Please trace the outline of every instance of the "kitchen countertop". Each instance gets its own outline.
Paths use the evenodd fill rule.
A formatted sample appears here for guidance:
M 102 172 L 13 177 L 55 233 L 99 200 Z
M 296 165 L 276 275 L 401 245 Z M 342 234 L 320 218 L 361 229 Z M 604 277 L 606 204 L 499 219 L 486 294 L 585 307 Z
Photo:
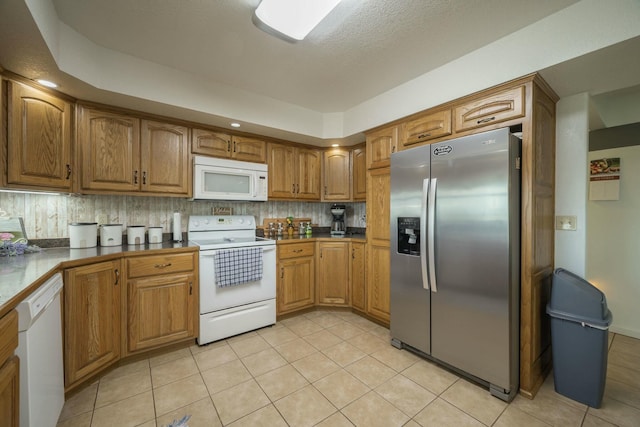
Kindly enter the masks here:
M 284 232 L 282 236 L 266 237 L 275 240 L 276 240 L 277 244 L 284 243 L 291 243 L 309 240 L 311 241 L 322 240 L 336 240 L 359 241 L 366 242 L 366 235 L 362 233 L 350 233 L 343 236 L 333 236 L 328 232 L 319 232 L 314 234 L 313 232 L 311 236 L 294 234 L 290 236 Z
M 0 257 L 0 317 L 15 307 L 21 301 L 40 286 L 44 281 L 61 268 L 73 267 L 85 264 L 89 262 L 98 262 L 118 258 L 126 254 L 131 254 L 137 252 L 153 253 L 159 251 L 171 249 L 189 251 L 196 251 L 198 247 L 188 242 L 165 242 L 161 244 L 129 245 L 106 247 L 96 247 L 83 249 L 55 248 L 42 249 L 40 252 L 14 256 Z

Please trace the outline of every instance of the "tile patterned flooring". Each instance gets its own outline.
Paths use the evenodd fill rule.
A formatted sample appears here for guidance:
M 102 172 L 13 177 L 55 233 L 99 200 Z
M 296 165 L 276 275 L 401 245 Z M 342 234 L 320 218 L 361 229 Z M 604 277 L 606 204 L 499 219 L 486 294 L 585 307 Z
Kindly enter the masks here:
M 316 311 L 284 320 L 273 326 L 200 347 L 193 346 L 117 368 L 69 399 L 63 409 L 57 426 L 119 426 L 163 427 L 187 414 L 191 415 L 188 426 L 353 426 L 519 426 L 640 426 L 640 341 L 611 333 L 607 384 L 602 408 L 593 409 L 555 393 L 551 374 L 533 401 L 519 396 L 509 405 L 491 396 L 488 391 L 404 350 L 398 350 L 390 346 L 388 330 L 352 313 L 327 311 Z

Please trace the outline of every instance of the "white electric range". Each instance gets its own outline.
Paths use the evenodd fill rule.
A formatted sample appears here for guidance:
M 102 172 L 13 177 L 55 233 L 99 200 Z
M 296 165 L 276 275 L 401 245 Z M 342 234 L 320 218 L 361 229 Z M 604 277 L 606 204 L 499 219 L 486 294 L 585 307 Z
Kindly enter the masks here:
M 274 324 L 276 320 L 276 241 L 255 236 L 256 224 L 253 216 L 243 215 L 233 215 L 223 216 L 213 215 L 211 216 L 190 216 L 188 223 L 188 241 L 199 246 L 200 320 L 200 326 L 197 342 L 201 345 Z

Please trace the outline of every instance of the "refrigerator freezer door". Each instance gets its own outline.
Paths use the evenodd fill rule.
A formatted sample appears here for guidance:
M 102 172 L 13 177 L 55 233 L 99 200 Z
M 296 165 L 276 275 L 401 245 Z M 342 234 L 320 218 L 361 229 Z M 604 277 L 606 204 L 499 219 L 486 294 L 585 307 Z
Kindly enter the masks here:
M 518 353 L 512 354 L 513 344 L 517 350 L 517 336 L 518 308 L 513 293 L 517 294 L 519 269 L 514 250 L 519 254 L 518 230 L 519 222 L 519 188 L 514 153 L 518 151 L 517 146 L 510 148 L 515 141 L 506 128 L 432 145 L 431 180 L 437 179 L 437 198 L 435 206 L 435 228 L 428 231 L 435 240 L 435 273 L 437 280 L 437 293 L 431 293 L 431 334 L 432 356 L 442 361 L 508 391 L 518 379 L 512 376 Z
M 405 343 L 425 353 L 430 353 L 430 291 L 424 288 L 427 278 L 423 276 L 423 269 L 426 276 L 426 256 L 425 252 L 427 215 L 425 198 L 429 189 L 430 161 L 430 148 L 426 146 L 391 154 L 391 199 L 390 203 L 391 231 L 391 246 L 390 325 L 392 340 Z M 409 223 L 420 224 L 420 241 L 412 254 L 400 253 L 398 249 L 399 234 L 410 232 L 404 226 Z

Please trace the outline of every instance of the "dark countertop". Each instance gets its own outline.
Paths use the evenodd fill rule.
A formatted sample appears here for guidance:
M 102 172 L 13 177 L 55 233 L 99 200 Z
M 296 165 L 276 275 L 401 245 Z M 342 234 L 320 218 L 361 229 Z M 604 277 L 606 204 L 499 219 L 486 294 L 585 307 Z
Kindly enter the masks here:
M 282 236 L 266 237 L 275 240 L 279 243 L 290 243 L 309 240 L 311 241 L 324 240 L 336 240 L 359 241 L 366 242 L 366 234 L 360 233 L 349 233 L 342 236 L 333 236 L 328 232 L 320 232 L 316 233 L 312 233 L 311 235 L 302 235 L 294 234 L 291 236 L 284 232 Z
M 137 252 L 148 254 L 171 249 L 189 251 L 196 251 L 198 247 L 187 242 L 164 242 L 159 244 L 129 245 L 106 247 L 96 247 L 83 249 L 57 248 L 42 249 L 40 252 L 14 256 L 0 257 L 0 317 L 12 309 L 23 299 L 38 288 L 37 287 L 59 269 L 69 267 L 121 257 L 125 254 L 131 254 Z

